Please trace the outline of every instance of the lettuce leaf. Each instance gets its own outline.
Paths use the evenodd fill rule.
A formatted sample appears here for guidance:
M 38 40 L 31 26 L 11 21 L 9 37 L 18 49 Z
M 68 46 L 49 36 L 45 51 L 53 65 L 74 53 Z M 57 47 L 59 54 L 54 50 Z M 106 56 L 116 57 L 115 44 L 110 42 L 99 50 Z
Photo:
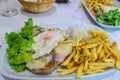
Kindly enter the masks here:
M 34 42 L 33 40 L 32 33 L 33 25 L 32 18 L 30 18 L 26 23 L 25 21 L 25 26 L 23 27 L 19 33 L 11 32 L 12 33 L 7 33 L 6 32 L 5 37 L 7 41 L 8 47 L 6 50 L 8 58 L 8 62 L 12 69 L 16 71 L 17 72 L 21 72 L 25 70 L 25 66 L 32 58 L 32 53 L 31 55 L 30 51 L 32 48 L 32 43 Z
M 32 25 L 33 27 L 33 22 L 31 18 L 26 22 L 25 23 L 24 29 L 23 27 L 20 33 L 23 38 L 29 40 L 33 40 L 32 37 L 32 27 L 33 29 Z

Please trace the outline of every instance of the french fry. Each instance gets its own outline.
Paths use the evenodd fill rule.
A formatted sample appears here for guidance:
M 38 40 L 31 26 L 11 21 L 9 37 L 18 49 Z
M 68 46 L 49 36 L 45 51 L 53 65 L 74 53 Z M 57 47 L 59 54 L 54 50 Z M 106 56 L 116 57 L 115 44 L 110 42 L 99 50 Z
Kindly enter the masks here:
M 64 71 L 64 69 L 57 69 L 57 73 L 58 71 L 59 73 Z
M 104 69 L 99 69 L 95 70 L 95 73 L 102 72 L 106 70 Z
M 106 62 L 102 63 L 98 63 L 97 62 L 93 63 L 88 64 L 94 66 L 98 66 L 109 67 L 114 67 L 114 63 L 104 63 Z
M 74 61 L 77 62 L 79 60 L 80 48 L 78 48 L 79 44 L 83 37 L 83 36 L 80 35 L 80 33 L 78 33 L 76 44 L 76 54 L 74 55 L 73 56 Z
M 93 62 L 97 59 L 97 57 L 96 48 L 91 48 L 91 58 Z
M 99 58 L 99 60 L 103 59 L 103 58 L 105 54 L 104 50 L 101 50 L 101 51 L 98 58 Z
M 115 60 L 113 59 L 103 59 L 104 63 L 105 62 L 115 63 Z
M 80 78 L 81 77 L 84 64 L 81 64 L 78 68 L 76 76 L 76 78 Z
M 90 10 L 91 6 L 92 8 L 93 2 L 89 4 L 88 7 Z
M 98 5 L 100 10 L 101 10 L 102 13 L 104 13 L 104 9 L 103 6 L 99 5 Z
M 77 62 L 78 62 L 79 58 L 80 50 L 78 47 L 81 40 L 82 40 L 83 36 L 79 35 L 81 34 L 79 32 L 77 37 L 76 44 L 76 54 L 74 55 L 73 56 L 74 61 Z
M 86 56 L 87 57 L 91 55 L 91 54 L 88 49 L 84 49 L 83 52 L 83 56 L 85 57 Z
M 72 63 L 68 63 L 65 67 L 68 69 L 72 68 L 73 67 L 75 62 L 70 62 Z
M 94 70 L 100 70 L 107 69 L 109 67 L 105 67 L 97 66 L 99 67 L 94 67 Z
M 84 37 L 79 34 L 81 33 L 78 33 L 76 44 L 76 49 L 82 39 Z
M 120 60 L 120 51 L 119 50 L 115 50 L 109 47 L 108 48 L 115 57 L 119 60 Z
M 119 71 L 120 69 L 120 61 L 118 60 L 117 59 L 115 66 Z
M 91 12 L 93 15 L 97 15 L 96 14 L 94 10 L 91 10 Z
M 88 60 L 89 59 L 85 60 L 85 64 L 83 69 L 85 72 L 88 68 Z
M 92 59 L 91 55 L 88 59 L 88 61 L 91 61 Z
M 86 42 L 82 42 L 78 44 L 78 47 L 82 46 L 86 44 Z
M 76 55 L 77 54 L 77 49 L 78 49 L 77 46 L 75 48 L 73 48 L 73 52 L 74 52 L 72 59 L 75 61 Z M 77 48 L 77 49 L 76 49 Z
M 87 58 L 88 57 L 85 57 L 81 58 L 82 59 L 78 62 L 75 62 L 74 66 L 78 66 L 83 63 L 84 63 L 84 62 Z
M 90 7 L 90 11 L 94 9 L 93 8 L 96 6 L 94 5 Z
M 97 54 L 99 55 L 100 51 L 101 52 L 103 45 L 104 44 L 102 44 L 98 45 L 98 47 L 96 49 Z
M 82 48 L 86 49 L 95 47 L 101 44 L 101 42 L 97 42 L 97 43 L 85 45 L 79 48 Z
M 95 65 L 94 67 L 94 65 L 89 65 L 88 67 L 89 69 L 94 70 Z
M 106 57 L 110 57 L 112 54 L 107 48 L 107 46 L 103 46 L 103 48 L 106 54 Z
M 83 74 L 95 74 L 96 72 L 92 69 L 87 69 L 86 72 L 85 70 Z
M 83 6 L 83 3 L 81 1 L 79 7 L 80 8 L 84 7 Z
M 117 42 L 113 42 L 111 47 L 115 50 L 118 50 L 118 47 Z
M 73 51 L 71 55 L 63 62 L 62 62 L 61 66 L 63 66 L 67 65 L 70 61 L 72 58 L 74 54 L 75 56 L 75 49 L 73 49 Z
M 62 76 L 67 75 L 74 72 L 78 69 L 78 66 L 74 66 L 76 67 L 73 67 L 69 69 L 65 70 L 58 74 Z
M 75 56 L 75 60 L 74 58 L 75 62 L 78 62 L 80 53 L 80 50 L 77 50 L 77 52 Z

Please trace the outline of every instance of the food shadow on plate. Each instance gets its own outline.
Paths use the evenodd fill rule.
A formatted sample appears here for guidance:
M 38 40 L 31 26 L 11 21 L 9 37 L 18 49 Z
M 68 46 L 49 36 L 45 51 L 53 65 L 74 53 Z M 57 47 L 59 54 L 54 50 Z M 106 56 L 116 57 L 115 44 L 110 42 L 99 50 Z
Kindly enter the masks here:
M 52 6 L 47 12 L 39 13 L 33 13 L 26 10 L 22 7 L 20 10 L 21 14 L 25 16 L 32 17 L 40 17 L 47 16 L 52 14 L 56 11 L 56 7 L 54 6 Z

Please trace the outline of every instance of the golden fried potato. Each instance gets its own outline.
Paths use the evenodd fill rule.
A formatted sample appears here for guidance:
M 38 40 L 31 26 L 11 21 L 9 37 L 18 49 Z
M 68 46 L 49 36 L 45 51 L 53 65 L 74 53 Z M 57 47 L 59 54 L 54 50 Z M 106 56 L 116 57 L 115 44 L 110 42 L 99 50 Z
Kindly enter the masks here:
M 105 12 L 103 7 L 106 6 L 117 6 L 115 4 L 110 1 L 112 0 L 85 0 L 85 5 L 88 7 L 92 14 L 96 16 L 96 14 L 100 13 L 104 13 Z M 80 4 L 81 4 L 81 3 L 80 2 Z
M 79 33 L 77 37 L 77 38 L 74 43 L 72 54 L 71 54 L 61 63 L 62 69 L 58 69 L 58 73 L 62 76 L 67 75 L 72 73 L 76 73 L 76 78 L 80 78 L 82 75 L 87 74 L 93 74 L 105 71 L 110 68 L 116 67 L 119 71 L 120 69 L 120 49 L 119 51 L 118 46 L 116 42 L 113 42 L 111 46 L 110 41 L 108 38 L 107 34 L 103 32 L 95 30 L 89 30 L 88 32 L 90 35 L 92 37 L 86 40 L 82 41 L 80 40 L 83 38 Z M 87 0 L 87 4 L 90 1 L 94 1 L 92 0 Z

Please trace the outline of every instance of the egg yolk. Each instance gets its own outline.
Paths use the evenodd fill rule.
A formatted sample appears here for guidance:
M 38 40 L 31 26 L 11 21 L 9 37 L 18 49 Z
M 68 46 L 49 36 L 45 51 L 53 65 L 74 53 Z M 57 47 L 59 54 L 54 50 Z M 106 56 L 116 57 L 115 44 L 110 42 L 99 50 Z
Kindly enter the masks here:
M 50 40 L 53 38 L 51 37 L 56 37 L 56 32 L 47 32 L 44 37 L 43 39 L 46 40 L 44 41 Z

